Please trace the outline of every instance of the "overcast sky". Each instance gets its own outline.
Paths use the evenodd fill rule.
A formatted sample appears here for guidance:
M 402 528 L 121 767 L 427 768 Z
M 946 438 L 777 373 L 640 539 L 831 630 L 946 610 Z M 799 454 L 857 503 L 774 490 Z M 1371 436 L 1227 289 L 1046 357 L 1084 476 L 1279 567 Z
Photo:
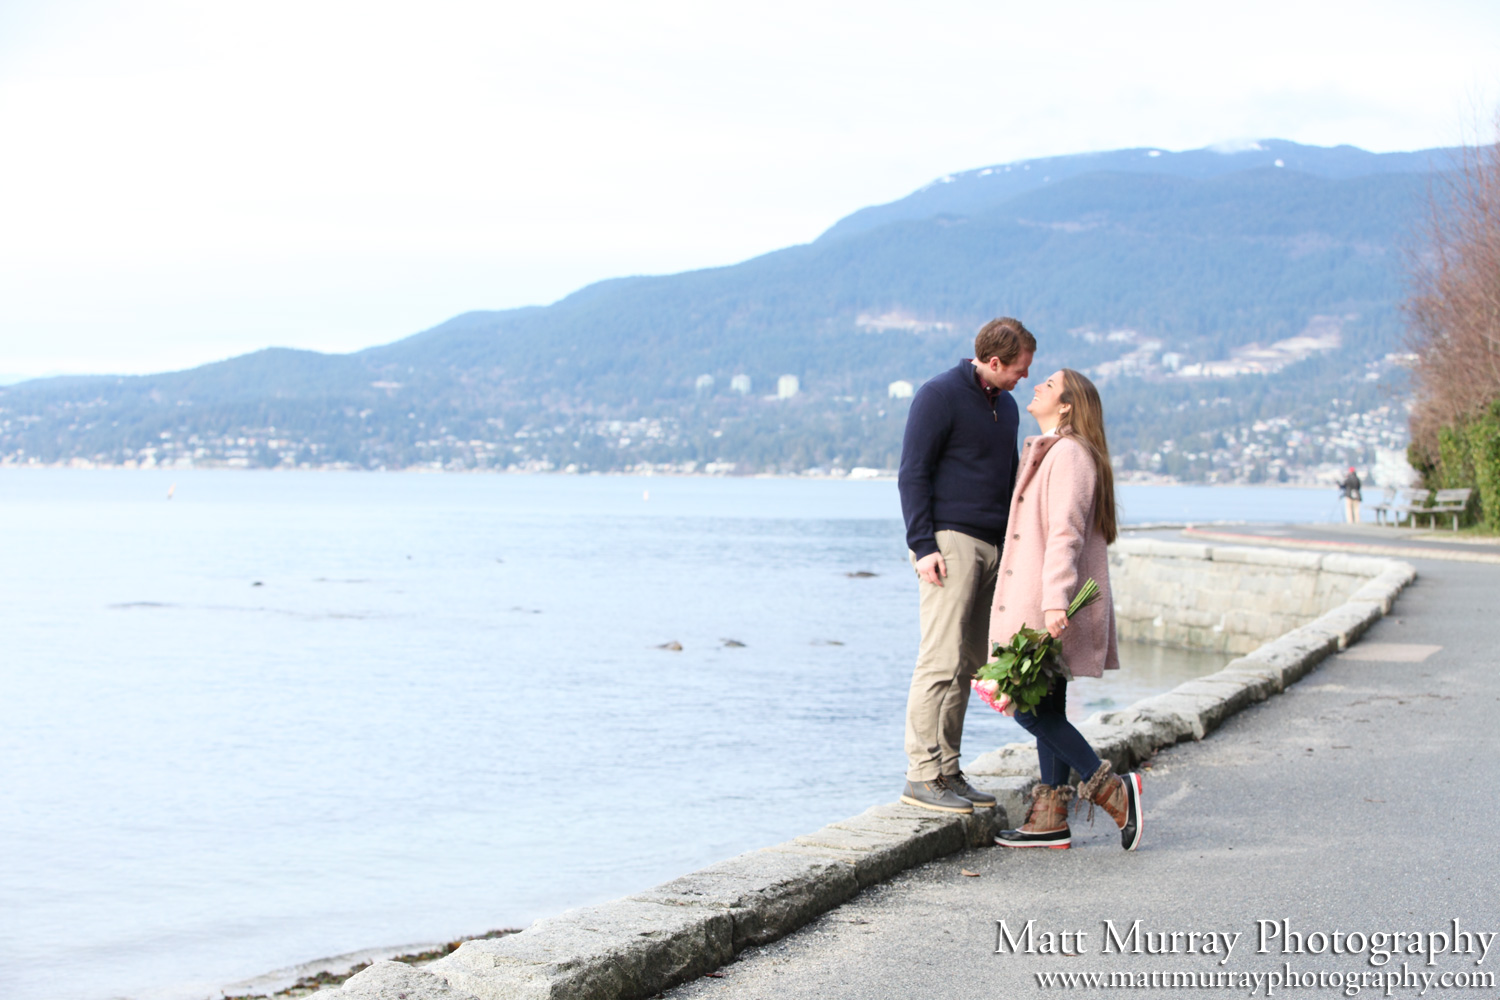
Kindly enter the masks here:
M 722 265 L 812 238 L 850 210 L 896 198 L 947 172 L 1023 158 L 1144 145 L 1183 150 L 1231 139 L 1274 137 L 1387 151 L 1454 144 L 1500 92 L 1500 3 L 1350 3 L 1192 3 L 812 2 L 334 2 L 323 0 L 2 0 L 0 29 L 0 378 L 64 372 L 140 372 L 186 367 L 275 344 L 341 352 L 398 339 L 464 311 L 546 303 L 598 278 Z

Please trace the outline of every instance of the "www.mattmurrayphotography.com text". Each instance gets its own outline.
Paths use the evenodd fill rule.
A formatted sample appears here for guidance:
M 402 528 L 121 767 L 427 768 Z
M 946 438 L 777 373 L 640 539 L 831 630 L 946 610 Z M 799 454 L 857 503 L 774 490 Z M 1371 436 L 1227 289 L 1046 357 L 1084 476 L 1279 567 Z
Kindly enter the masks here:
M 996 920 L 996 954 L 1077 957 L 1093 955 L 1207 956 L 1217 968 L 1210 971 L 1178 971 L 1035 972 L 1038 988 L 1097 988 L 1156 989 L 1211 988 L 1240 990 L 1272 997 L 1278 989 L 1301 988 L 1333 989 L 1352 997 L 1369 988 L 1391 997 L 1397 989 L 1423 995 L 1432 989 L 1495 988 L 1494 971 L 1434 971 L 1440 956 L 1460 956 L 1475 966 L 1482 966 L 1499 932 L 1469 930 L 1455 917 L 1437 929 L 1404 928 L 1318 929 L 1299 926 L 1289 919 L 1256 919 L 1251 930 L 1190 929 L 1151 929 L 1138 919 L 1128 923 L 1105 919 L 1094 929 L 1039 926 L 1037 921 Z M 1280 969 L 1251 972 L 1226 968 L 1237 955 L 1247 954 L 1285 956 L 1304 961 L 1310 956 L 1353 956 L 1366 968 L 1349 971 L 1308 970 L 1283 960 Z

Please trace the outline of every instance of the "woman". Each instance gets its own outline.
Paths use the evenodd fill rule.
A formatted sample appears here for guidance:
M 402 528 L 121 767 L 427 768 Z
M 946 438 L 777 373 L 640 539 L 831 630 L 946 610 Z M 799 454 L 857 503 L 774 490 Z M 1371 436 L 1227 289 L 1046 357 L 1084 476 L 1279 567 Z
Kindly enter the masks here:
M 1106 547 L 1117 536 L 1112 474 L 1099 395 L 1092 382 L 1076 371 L 1063 368 L 1037 387 L 1027 410 L 1037 419 L 1042 433 L 1025 441 L 1012 502 L 989 630 L 991 641 L 1006 642 L 1023 626 L 1043 627 L 1059 641 L 1069 675 L 1099 677 L 1105 669 L 1119 669 Z M 1140 774 L 1115 775 L 1066 717 L 1067 680 L 1059 677 L 1033 713 L 1017 711 L 1014 718 L 1036 738 L 1041 775 L 1026 822 L 1017 829 L 1003 831 L 995 841 L 1002 846 L 1068 848 L 1071 843 L 1066 804 L 1075 792 L 1067 783 L 1071 768 L 1086 778 L 1076 795 L 1105 809 L 1121 829 L 1123 848 L 1135 850 L 1142 834 Z M 1100 586 L 1100 596 L 1070 621 L 1065 612 L 1078 590 L 1091 577 Z

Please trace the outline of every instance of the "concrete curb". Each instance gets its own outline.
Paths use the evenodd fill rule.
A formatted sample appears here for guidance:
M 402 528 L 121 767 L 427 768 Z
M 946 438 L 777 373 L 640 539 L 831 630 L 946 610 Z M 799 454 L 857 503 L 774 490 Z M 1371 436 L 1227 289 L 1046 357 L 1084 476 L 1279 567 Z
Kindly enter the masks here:
M 1014 744 L 979 756 L 966 770 L 972 782 L 998 796 L 999 806 L 966 815 L 947 815 L 898 804 L 881 805 L 783 844 L 744 854 L 623 899 L 568 911 L 505 938 L 469 941 L 450 955 L 419 970 L 393 961 L 379 962 L 349 979 L 331 1000 L 639 1000 L 714 970 L 745 948 L 774 941 L 851 898 L 864 887 L 966 847 L 991 844 L 995 832 L 1022 819 L 1037 772 L 1036 752 L 1031 744 Z M 1307 555 L 1298 564 L 1371 578 L 1346 603 L 1234 660 L 1221 670 L 1119 711 L 1094 714 L 1079 727 L 1101 755 L 1121 771 L 1183 739 L 1202 739 L 1235 712 L 1278 693 L 1311 671 L 1327 656 L 1358 640 L 1417 576 L 1408 563 L 1335 554 Z M 1215 550 L 1205 545 L 1139 540 L 1129 546 L 1159 555 L 1231 561 L 1286 566 L 1290 553 L 1251 549 Z

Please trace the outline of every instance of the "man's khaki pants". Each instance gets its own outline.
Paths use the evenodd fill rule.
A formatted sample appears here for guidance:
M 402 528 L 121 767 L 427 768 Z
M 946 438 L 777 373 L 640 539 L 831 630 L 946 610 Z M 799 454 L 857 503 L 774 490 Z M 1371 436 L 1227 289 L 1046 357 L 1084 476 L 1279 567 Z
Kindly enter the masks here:
M 940 774 L 951 775 L 958 773 L 962 731 L 973 673 L 988 659 L 988 627 L 999 562 L 999 547 L 954 530 L 936 531 L 936 540 L 948 572 L 942 587 L 919 580 L 921 641 L 907 705 L 905 749 L 909 759 L 907 778 L 912 781 L 930 781 Z

